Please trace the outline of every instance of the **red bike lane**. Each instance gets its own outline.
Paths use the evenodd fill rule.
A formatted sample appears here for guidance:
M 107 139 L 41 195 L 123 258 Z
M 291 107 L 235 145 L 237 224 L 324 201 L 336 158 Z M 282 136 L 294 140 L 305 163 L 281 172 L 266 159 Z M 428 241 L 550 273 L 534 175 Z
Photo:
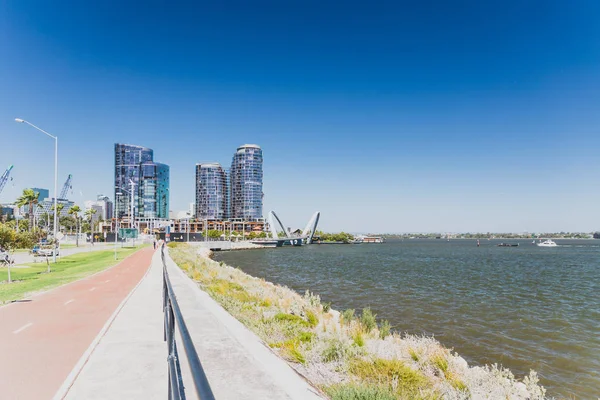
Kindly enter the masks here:
M 125 259 L 115 266 L 107 270 L 36 296 L 32 297 L 30 301 L 14 303 L 0 308 L 0 399 L 51 399 L 111 316 L 120 304 L 144 276 L 150 265 L 153 253 L 153 249 L 142 249 Z

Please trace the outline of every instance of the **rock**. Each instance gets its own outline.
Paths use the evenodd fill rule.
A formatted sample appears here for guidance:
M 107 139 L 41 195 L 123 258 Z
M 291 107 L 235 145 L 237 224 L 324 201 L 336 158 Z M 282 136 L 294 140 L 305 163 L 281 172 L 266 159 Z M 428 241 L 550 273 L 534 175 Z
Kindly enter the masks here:
M 517 382 L 514 386 L 515 390 L 515 395 L 516 393 L 518 399 L 529 399 L 530 397 L 529 391 L 527 389 L 525 384 L 521 382 Z
M 460 356 L 455 356 L 454 359 L 454 361 L 458 367 L 459 368 L 464 370 L 468 369 L 468 364 L 466 360 Z

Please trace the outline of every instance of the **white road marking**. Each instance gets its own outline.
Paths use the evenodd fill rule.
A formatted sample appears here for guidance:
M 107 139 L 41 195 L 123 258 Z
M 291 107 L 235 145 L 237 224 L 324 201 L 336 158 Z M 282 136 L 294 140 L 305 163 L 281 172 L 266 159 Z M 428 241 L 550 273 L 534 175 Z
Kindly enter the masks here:
M 89 289 L 89 291 L 93 291 L 97 288 L 96 287 L 92 287 L 94 288 Z
M 70 303 L 76 301 L 73 299 L 72 299 L 68 300 L 68 301 L 64 303 L 64 305 L 68 305 Z
M 33 325 L 33 323 L 29 322 L 31 323 L 28 323 L 20 328 L 14 331 L 13 330 L 13 334 L 17 334 L 29 327 Z

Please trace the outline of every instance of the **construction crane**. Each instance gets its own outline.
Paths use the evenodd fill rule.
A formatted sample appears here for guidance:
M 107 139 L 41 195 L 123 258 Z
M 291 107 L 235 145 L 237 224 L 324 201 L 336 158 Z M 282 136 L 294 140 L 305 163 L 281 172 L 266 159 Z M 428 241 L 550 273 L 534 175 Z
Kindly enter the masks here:
M 72 180 L 72 176 L 73 175 L 69 174 L 67 179 L 60 193 L 60 196 L 57 198 L 61 200 L 66 200 L 67 198 L 67 193 L 69 189 L 72 189 L 72 184 L 71 186 Z
M 2 191 L 8 180 L 10 173 L 13 168 L 13 165 L 10 165 L 6 171 L 5 171 L 0 179 L 0 195 Z

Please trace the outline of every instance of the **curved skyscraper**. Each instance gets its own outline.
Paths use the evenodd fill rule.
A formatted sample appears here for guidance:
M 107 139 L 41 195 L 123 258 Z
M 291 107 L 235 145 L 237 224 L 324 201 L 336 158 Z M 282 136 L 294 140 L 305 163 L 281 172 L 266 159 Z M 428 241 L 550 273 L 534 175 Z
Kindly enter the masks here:
M 131 215 L 131 188 L 130 181 L 134 181 L 134 214 L 136 218 L 142 217 L 149 218 L 168 218 L 169 194 L 169 169 L 167 165 L 153 162 L 153 150 L 145 147 L 118 143 L 115 146 L 115 217 L 120 218 Z
M 219 163 L 202 163 L 196 165 L 196 218 L 200 219 L 219 220 L 223 220 L 228 217 L 227 206 L 227 177 L 225 172 Z
M 230 217 L 236 219 L 253 220 L 262 218 L 263 200 L 263 156 L 260 146 L 252 144 L 247 144 L 239 147 L 233 157 L 230 172 Z

